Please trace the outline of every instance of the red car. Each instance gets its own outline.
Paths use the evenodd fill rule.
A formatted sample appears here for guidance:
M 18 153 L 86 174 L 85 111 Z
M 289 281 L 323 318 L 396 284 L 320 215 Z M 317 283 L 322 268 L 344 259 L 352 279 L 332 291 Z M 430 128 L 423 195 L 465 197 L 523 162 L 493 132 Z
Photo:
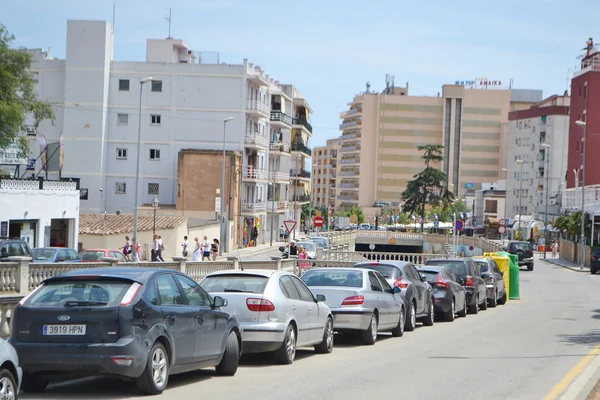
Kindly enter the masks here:
M 85 249 L 80 252 L 79 255 L 83 262 L 97 262 L 102 261 L 102 258 L 116 258 L 120 262 L 125 262 L 127 261 L 125 257 L 122 252 L 118 250 L 102 249 Z

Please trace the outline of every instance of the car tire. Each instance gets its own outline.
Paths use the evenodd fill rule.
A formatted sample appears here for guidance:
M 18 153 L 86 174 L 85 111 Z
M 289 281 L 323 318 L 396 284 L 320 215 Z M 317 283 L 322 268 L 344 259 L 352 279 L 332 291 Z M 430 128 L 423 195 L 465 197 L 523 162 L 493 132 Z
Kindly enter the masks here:
M 13 375 L 9 370 L 5 369 L 0 369 L 0 389 L 2 389 L 2 393 L 0 395 L 1 399 L 7 399 L 18 400 L 18 388 L 15 377 Z
M 401 307 L 401 311 L 400 312 L 398 325 L 393 329 L 392 329 L 391 333 L 393 337 L 402 337 L 404 333 L 405 324 L 405 320 L 406 316 L 405 315 L 405 311 L 404 307 Z
M 528 264 L 527 266 L 527 270 L 529 271 L 533 271 L 534 269 L 534 265 L 532 264 Z
M 416 308 L 415 303 L 411 301 L 405 324 L 405 328 L 404 330 L 408 332 L 414 331 L 416 328 Z
M 45 391 L 48 385 L 49 381 L 43 377 L 44 376 L 38 373 L 34 373 L 32 374 L 24 374 L 23 379 L 21 387 L 25 392 L 34 393 L 39 393 Z
M 467 316 L 467 312 L 468 310 L 467 305 L 467 301 L 465 296 L 464 306 L 462 310 L 457 312 L 457 316 L 461 318 L 463 318 Z
M 481 302 L 479 306 L 480 310 L 484 311 L 488 309 L 488 304 L 487 293 L 483 302 Z
M 494 295 L 492 299 L 489 299 L 489 307 L 494 308 L 497 306 L 498 300 L 498 295 L 497 288 L 494 293 Z
M 295 358 L 296 352 L 296 332 L 293 326 L 290 324 L 287 328 L 281 347 L 275 352 L 275 358 L 278 363 L 286 365 L 292 364 Z
M 322 342 L 314 346 L 315 352 L 322 354 L 327 354 L 332 352 L 334 343 L 334 336 L 333 321 L 331 317 L 327 317 L 327 321 L 324 329 L 323 338 Z
M 597 271 L 595 268 L 591 267 L 590 268 L 590 273 L 593 275 L 595 275 Z
M 432 297 L 430 300 L 428 314 L 423 318 L 422 322 L 424 326 L 433 326 L 434 324 L 434 320 L 435 316 L 434 311 L 434 301 Z
M 479 297 L 477 294 L 473 304 L 468 305 L 468 310 L 467 310 L 469 314 L 478 314 L 479 308 Z
M 455 312 L 456 314 L 455 307 L 455 298 L 453 298 L 451 304 L 450 309 L 446 312 L 445 312 L 443 316 L 445 321 L 451 322 L 454 321 L 455 317 Z
M 503 305 L 506 303 L 507 299 L 507 292 L 508 291 L 504 290 L 503 295 L 499 298 L 498 303 L 498 304 Z
M 223 356 L 221 361 L 216 367 L 216 373 L 223 376 L 234 376 L 237 371 L 239 365 L 240 351 L 238 338 L 236 332 L 231 331 L 227 339 L 227 340 Z
M 146 394 L 151 395 L 161 394 L 166 388 L 168 383 L 170 366 L 168 354 L 164 346 L 160 342 L 155 342 L 150 351 L 147 359 L 146 366 L 141 376 L 137 378 L 136 383 L 139 389 Z
M 361 331 L 361 336 L 363 341 L 365 345 L 374 345 L 377 339 L 378 320 L 376 315 L 372 314 L 370 319 L 369 326 L 366 330 Z

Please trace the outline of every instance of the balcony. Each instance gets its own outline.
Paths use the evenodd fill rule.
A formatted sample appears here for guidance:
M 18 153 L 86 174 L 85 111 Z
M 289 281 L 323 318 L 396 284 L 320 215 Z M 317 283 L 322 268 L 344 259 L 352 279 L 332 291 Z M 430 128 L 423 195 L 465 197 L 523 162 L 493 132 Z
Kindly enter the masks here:
M 272 213 L 274 209 L 276 213 L 280 213 L 285 212 L 288 210 L 289 206 L 289 202 L 287 201 L 268 201 L 267 204 L 267 213 Z
M 304 169 L 291 169 L 290 172 L 290 177 L 294 179 L 298 178 L 299 179 L 310 179 L 312 174 L 308 171 Z
M 361 137 L 362 136 L 360 131 L 355 131 L 357 132 L 346 133 L 345 131 L 342 135 L 342 140 L 346 141 L 347 139 L 348 141 L 351 140 L 360 139 Z
M 290 153 L 290 146 L 286 144 L 277 142 L 271 142 L 269 146 L 269 151 L 273 153 L 280 153 L 283 155 L 289 155 Z
M 292 118 L 286 114 L 280 111 L 271 111 L 270 116 L 271 126 L 276 127 L 284 128 L 288 128 L 291 126 L 292 122 Z
M 360 187 L 356 184 L 352 183 L 341 183 L 337 186 L 340 188 L 347 189 L 357 189 Z
M 342 130 L 353 127 L 355 127 L 361 124 L 361 121 L 359 120 L 355 120 L 351 121 L 343 122 L 343 123 L 339 125 L 339 129 Z
M 313 130 L 312 125 L 307 121 L 304 119 L 294 118 L 292 122 L 292 124 L 296 126 L 300 126 L 307 130 L 308 132 L 312 134 Z
M 340 200 L 354 201 L 358 201 L 358 198 L 355 196 L 345 195 L 341 195 L 341 194 L 336 197 Z
M 303 153 L 309 156 L 309 157 L 312 156 L 312 150 L 305 145 L 304 143 L 300 142 L 293 142 L 291 147 L 293 152 L 294 151 L 295 151 Z
M 244 142 L 246 147 L 252 148 L 265 149 L 269 149 L 269 139 L 265 136 L 258 134 L 257 132 L 247 131 L 244 138 Z
M 345 146 L 341 147 L 340 152 L 346 153 L 349 152 L 354 152 L 362 150 L 360 144 L 357 145 L 353 145 Z
M 360 164 L 360 158 L 346 158 L 340 160 L 340 164 Z
M 249 114 L 254 115 L 260 118 L 268 118 L 270 114 L 270 105 L 256 100 L 248 100 L 246 103 L 246 112 Z
M 272 180 L 274 179 L 277 183 L 282 183 L 289 184 L 290 182 L 290 177 L 287 173 L 278 171 L 272 172 L 274 171 L 269 171 L 269 179 Z
M 350 177 L 357 176 L 359 175 L 359 171 L 355 170 L 342 170 L 341 172 L 340 170 L 339 176 Z
M 299 203 L 303 203 L 310 202 L 311 198 L 310 196 L 305 194 L 299 195 L 294 196 L 293 192 L 291 195 L 290 193 L 290 197 L 289 201 L 292 202 Z
M 244 167 L 243 169 L 242 176 L 244 180 L 254 181 L 255 180 L 268 180 L 268 172 L 267 170 L 257 169 L 253 167 Z
M 241 207 L 242 211 L 242 213 L 251 214 L 256 214 L 265 213 L 267 210 L 267 203 L 265 202 L 243 202 Z

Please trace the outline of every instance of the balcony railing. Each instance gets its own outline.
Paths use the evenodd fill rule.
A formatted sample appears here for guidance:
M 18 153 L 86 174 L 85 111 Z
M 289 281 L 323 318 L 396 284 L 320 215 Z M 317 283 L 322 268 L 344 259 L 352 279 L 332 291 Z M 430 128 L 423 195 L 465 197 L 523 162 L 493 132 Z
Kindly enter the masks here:
M 359 131 L 360 132 L 344 133 L 342 135 L 342 139 L 345 140 L 349 140 L 361 138 L 361 132 Z
M 312 199 L 311 198 L 310 196 L 305 194 L 299 195 L 294 196 L 293 194 L 294 193 L 290 194 L 290 197 L 289 201 L 292 202 L 308 202 Z
M 286 144 L 277 142 L 271 142 L 269 146 L 269 149 L 272 151 L 280 152 L 285 153 L 290 153 L 290 146 Z
M 339 129 L 344 129 L 357 126 L 360 124 L 360 120 L 354 120 L 352 121 L 348 121 L 343 123 L 339 125 Z
M 305 145 L 304 143 L 300 142 L 293 142 L 291 147 L 292 149 L 292 151 L 298 151 L 308 155 L 308 156 L 312 156 L 312 150 Z
M 0 179 L 0 190 L 34 190 L 57 191 L 74 191 L 79 190 L 79 182 L 75 180 L 69 180 L 65 179 L 59 180 L 45 180 L 41 177 L 37 179 L 10 179 L 12 178 L 4 179 L 5 178 Z
M 342 159 L 340 160 L 340 164 L 355 164 L 360 163 L 360 158 L 350 158 L 348 159 Z
M 312 125 L 302 118 L 294 118 L 293 121 L 293 125 L 300 125 L 304 127 L 312 134 L 313 130 Z
M 255 213 L 266 212 L 267 208 L 267 203 L 265 202 L 243 202 L 242 205 L 242 212 L 253 213 Z
M 244 140 L 245 144 L 250 145 L 255 145 L 264 148 L 269 148 L 269 139 L 265 136 L 258 134 L 257 132 L 247 131 Z
M 290 172 L 290 177 L 295 178 L 306 178 L 310 179 L 311 178 L 311 174 L 309 171 L 302 169 L 291 169 Z
M 288 201 L 278 201 L 272 202 L 274 201 L 268 201 L 267 204 L 267 212 L 272 212 L 273 208 L 277 211 L 284 211 L 288 209 L 289 205 Z
M 263 113 L 268 115 L 270 112 L 270 107 L 268 104 L 255 100 L 248 100 L 246 104 L 246 110 L 251 111 Z
M 285 124 L 290 125 L 292 124 L 292 118 L 286 114 L 280 111 L 271 111 L 270 116 L 270 120 L 273 122 L 281 122 Z
M 248 179 L 259 179 L 264 180 L 268 179 L 268 172 L 267 170 L 257 169 L 253 167 L 249 166 L 251 167 L 244 167 L 243 172 L 243 178 Z
M 361 146 L 357 145 L 353 145 L 351 146 L 345 146 L 341 147 L 340 152 L 352 152 L 359 151 L 361 150 Z
M 342 183 L 338 185 L 339 188 L 350 189 L 358 189 L 358 185 L 351 183 Z
M 359 175 L 359 171 L 355 171 L 349 170 L 351 171 L 340 171 L 339 176 L 357 176 Z
M 277 171 L 273 172 L 274 171 L 269 171 L 268 176 L 269 180 L 273 180 L 273 179 L 278 182 L 280 182 L 289 183 L 290 179 L 290 175 L 284 172 Z

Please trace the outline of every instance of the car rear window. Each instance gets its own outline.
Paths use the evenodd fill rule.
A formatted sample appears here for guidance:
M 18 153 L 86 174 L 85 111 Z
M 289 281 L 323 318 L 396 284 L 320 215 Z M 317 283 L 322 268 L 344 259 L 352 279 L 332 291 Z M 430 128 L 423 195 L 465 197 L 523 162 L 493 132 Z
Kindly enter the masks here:
M 80 253 L 80 256 L 82 260 L 87 261 L 95 261 L 105 257 L 105 252 L 101 251 L 85 251 Z
M 454 272 L 457 276 L 467 276 L 467 270 L 464 262 L 458 261 L 435 260 L 428 260 L 425 265 L 438 265 L 445 266 Z
M 269 278 L 261 275 L 237 274 L 225 274 L 221 275 L 215 275 L 207 277 L 200 283 L 201 287 L 208 292 L 238 292 L 262 294 L 264 291 Z
M 527 242 L 524 242 L 520 243 L 511 243 L 509 246 L 509 251 L 516 251 L 520 249 L 520 250 L 529 251 L 532 249 L 531 246 L 531 244 Z
M 33 249 L 32 252 L 32 258 L 35 260 L 53 260 L 57 250 L 53 249 Z
M 363 275 L 362 271 L 348 270 L 330 270 L 325 269 L 321 270 L 310 270 L 303 275 L 301 279 L 308 287 L 319 286 L 328 286 L 351 287 L 359 288 L 363 286 Z
M 489 270 L 489 267 L 487 262 L 485 261 L 475 261 L 476 264 L 478 268 L 481 273 L 490 271 Z
M 92 279 L 72 281 L 72 280 L 46 282 L 27 302 L 27 306 L 34 307 L 53 307 L 84 306 L 88 305 L 99 306 L 115 306 L 119 305 L 123 297 L 131 286 L 133 282 L 121 280 L 101 280 Z
M 425 276 L 427 282 L 435 282 L 437 281 L 439 272 L 438 271 L 420 270 L 419 269 L 419 273 L 424 276 Z
M 378 272 L 386 279 L 392 279 L 396 280 L 397 279 L 402 275 L 402 271 L 399 269 L 393 266 L 385 265 L 369 265 L 364 267 L 367 268 L 374 270 Z

